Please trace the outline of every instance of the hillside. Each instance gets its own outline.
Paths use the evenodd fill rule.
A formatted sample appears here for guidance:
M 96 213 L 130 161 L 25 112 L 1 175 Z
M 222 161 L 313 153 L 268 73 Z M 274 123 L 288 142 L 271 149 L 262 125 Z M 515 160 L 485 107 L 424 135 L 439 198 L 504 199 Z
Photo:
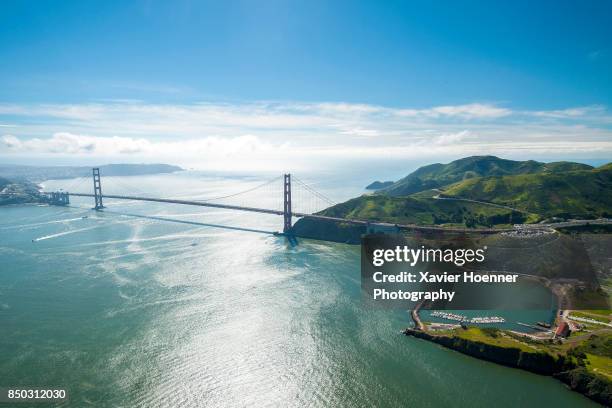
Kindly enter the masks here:
M 34 166 L 12 165 L 4 165 L 0 167 L 0 176 L 15 180 L 26 180 L 34 182 L 40 182 L 51 179 L 61 179 L 91 176 L 91 167 L 77 166 Z M 166 173 L 170 173 L 183 170 L 181 167 L 165 164 L 109 164 L 99 166 L 102 176 L 122 176 L 145 175 Z
M 443 197 L 466 198 L 510 206 L 522 210 L 538 214 L 542 217 L 585 218 L 608 217 L 612 216 L 612 166 L 610 164 L 595 169 L 549 173 L 524 174 L 511 176 L 491 177 L 481 177 L 465 180 L 443 188 Z
M 379 190 L 390 186 L 394 184 L 394 182 L 392 181 L 383 181 L 385 182 L 378 181 L 374 181 L 365 187 L 366 190 Z
M 406 197 L 396 197 L 376 194 L 374 195 L 365 195 L 331 207 L 321 212 L 322 215 L 337 217 L 370 220 L 401 224 L 420 224 L 424 225 L 443 224 L 475 226 L 491 226 L 501 224 L 532 222 L 536 221 L 537 217 L 512 211 L 508 209 L 499 208 L 481 204 L 468 202 L 459 202 L 448 200 L 436 200 L 430 197 L 413 195 Z
M 513 224 L 540 222 L 550 217 L 575 218 L 612 217 L 612 163 L 597 168 L 579 163 L 565 162 L 544 163 L 535 161 L 517 161 L 501 159 L 493 156 L 475 156 L 462 159 L 446 164 L 434 164 L 422 167 L 392 185 L 373 194 L 360 196 L 323 210 L 320 214 L 328 216 L 406 224 L 481 227 L 507 226 Z M 297 222 L 295 228 L 298 235 L 303 233 L 310 237 L 316 236 L 317 227 L 339 237 L 343 243 L 355 238 L 346 233 L 347 226 L 330 226 L 318 221 L 305 219 Z
M 437 188 L 471 178 L 515 175 L 537 173 L 557 173 L 578 170 L 591 170 L 592 167 L 584 164 L 568 162 L 560 162 L 544 163 L 531 160 L 527 161 L 518 161 L 503 159 L 493 156 L 472 156 L 444 164 L 437 163 L 419 168 L 414 172 L 381 191 L 387 195 L 398 196 L 403 196 L 429 189 Z
M 13 204 L 36 203 L 41 202 L 41 196 L 40 196 L 36 185 L 26 181 L 15 182 L 6 178 L 0 177 L 0 206 Z

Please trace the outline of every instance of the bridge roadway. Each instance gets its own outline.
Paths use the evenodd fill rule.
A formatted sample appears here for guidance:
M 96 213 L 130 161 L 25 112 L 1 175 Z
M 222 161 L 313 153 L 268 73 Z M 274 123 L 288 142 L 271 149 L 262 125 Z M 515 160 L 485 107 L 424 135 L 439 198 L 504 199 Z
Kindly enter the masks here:
M 296 212 L 292 212 L 292 215 L 299 218 L 310 218 L 359 225 L 417 231 L 426 232 L 438 231 L 443 232 L 476 233 L 485 234 L 493 234 L 508 231 L 514 231 L 515 228 L 496 229 L 492 228 L 455 228 L 432 226 L 426 226 L 411 224 L 396 224 L 381 222 L 375 222 L 364 220 L 342 218 Z M 226 209 L 269 214 L 276 215 L 284 215 L 283 210 L 276 210 L 254 207 L 240 206 L 199 201 L 156 198 L 134 196 L 114 195 L 109 195 L 105 194 L 101 198 L 155 202 L 176 204 L 197 206 Z M 579 220 L 549 224 L 523 224 L 519 226 L 522 229 L 543 229 L 567 226 L 571 226 L 584 225 L 588 223 L 595 224 L 611 224 L 612 220 Z M 69 193 L 70 196 L 87 197 L 95 197 L 95 194 L 85 193 Z

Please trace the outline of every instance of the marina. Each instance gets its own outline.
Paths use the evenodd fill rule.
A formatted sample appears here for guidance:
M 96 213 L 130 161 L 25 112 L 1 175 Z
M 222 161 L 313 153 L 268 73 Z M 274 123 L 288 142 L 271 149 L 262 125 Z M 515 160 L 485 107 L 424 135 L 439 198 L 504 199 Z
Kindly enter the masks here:
M 480 324 L 503 323 L 506 321 L 503 317 L 495 316 L 479 316 L 470 318 L 466 316 L 461 315 L 449 312 L 439 311 L 432 311 L 430 316 L 455 321 L 466 324 Z

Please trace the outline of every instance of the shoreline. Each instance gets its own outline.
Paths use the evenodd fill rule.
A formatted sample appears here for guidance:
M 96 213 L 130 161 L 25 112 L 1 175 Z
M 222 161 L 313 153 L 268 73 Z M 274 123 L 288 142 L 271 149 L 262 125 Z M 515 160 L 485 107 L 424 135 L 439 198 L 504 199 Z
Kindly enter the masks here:
M 577 392 L 594 401 L 605 406 L 612 406 L 612 383 L 604 377 L 589 372 L 575 362 L 573 357 L 566 355 L 557 355 L 537 350 L 528 350 L 517 347 L 496 345 L 476 340 L 468 339 L 450 334 L 433 334 L 429 332 L 419 319 L 423 328 L 407 328 L 403 331 L 404 335 L 431 342 L 472 357 L 513 368 L 519 369 L 541 375 L 549 376 L 562 382 L 570 389 Z M 442 329 L 462 328 L 449 324 L 441 324 Z

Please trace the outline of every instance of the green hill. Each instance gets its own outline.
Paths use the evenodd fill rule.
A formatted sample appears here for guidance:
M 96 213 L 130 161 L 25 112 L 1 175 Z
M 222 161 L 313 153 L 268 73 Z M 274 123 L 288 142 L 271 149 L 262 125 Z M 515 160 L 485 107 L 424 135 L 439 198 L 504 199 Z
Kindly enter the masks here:
M 538 214 L 542 217 L 585 218 L 608 217 L 612 216 L 612 163 L 595 169 L 546 173 L 524 174 L 511 176 L 491 177 L 480 177 L 458 182 L 443 189 L 443 197 L 465 198 L 499 204 Z
M 454 161 L 447 164 L 438 163 L 422 167 L 381 191 L 385 194 L 395 196 L 403 196 L 429 189 L 437 188 L 471 178 L 489 176 L 503 176 L 536 173 L 552 173 L 579 170 L 589 170 L 593 167 L 584 164 L 565 162 L 544 163 L 531 160 L 527 161 L 518 161 L 503 159 L 493 156 L 473 156 Z
M 362 219 L 400 224 L 443 225 L 466 226 L 484 226 L 488 227 L 501 224 L 532 222 L 539 220 L 537 216 L 477 203 L 446 200 L 437 200 L 430 197 L 416 195 L 404 197 L 397 197 L 377 194 L 361 196 L 329 208 L 321 212 L 322 215 L 345 218 Z
M 370 195 L 364 195 L 336 205 L 319 213 L 328 216 L 403 224 L 438 225 L 476 227 L 506 226 L 517 223 L 535 223 L 551 217 L 572 218 L 595 218 L 612 216 L 612 163 L 597 168 L 579 163 L 565 162 L 544 163 L 535 161 L 517 161 L 501 159 L 493 156 L 475 156 L 462 159 L 446 164 L 434 164 L 422 167 L 389 187 Z M 296 233 L 308 232 L 308 236 L 316 236 L 317 224 L 323 228 L 323 222 L 304 218 L 296 223 Z M 342 226 L 327 226 L 342 236 Z

